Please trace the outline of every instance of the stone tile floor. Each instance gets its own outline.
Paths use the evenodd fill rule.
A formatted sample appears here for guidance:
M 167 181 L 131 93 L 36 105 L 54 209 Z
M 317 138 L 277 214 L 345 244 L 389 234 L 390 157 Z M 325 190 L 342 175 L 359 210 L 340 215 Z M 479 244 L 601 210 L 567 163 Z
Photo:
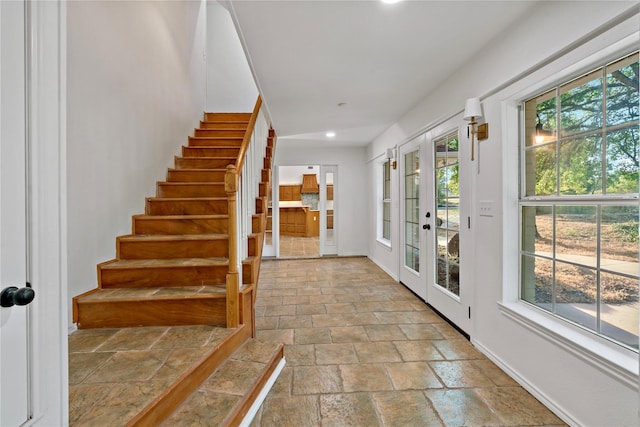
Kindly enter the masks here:
M 263 261 L 256 308 L 258 339 L 284 342 L 287 364 L 254 420 L 252 426 L 499 426 L 564 425 L 564 423 L 477 350 L 462 336 L 404 287 L 396 282 L 366 258 L 334 258 L 328 259 Z
M 234 330 L 204 325 L 193 326 L 153 327 L 113 329 L 89 329 L 76 331 L 69 336 L 69 426 L 122 426 L 156 398 L 210 350 L 216 346 Z
M 300 237 L 280 235 L 280 258 L 300 258 L 319 257 L 320 250 L 319 245 L 319 237 Z

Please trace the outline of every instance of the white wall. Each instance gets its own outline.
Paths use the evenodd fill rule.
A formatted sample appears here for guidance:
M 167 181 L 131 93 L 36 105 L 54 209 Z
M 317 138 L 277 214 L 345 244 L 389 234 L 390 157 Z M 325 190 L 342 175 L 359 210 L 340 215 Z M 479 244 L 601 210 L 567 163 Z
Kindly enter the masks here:
M 517 133 L 505 119 L 505 103 L 515 102 L 542 82 L 549 84 L 570 72 L 584 71 L 592 55 L 614 55 L 624 45 L 629 49 L 639 47 L 637 2 L 539 2 L 527 21 L 520 22 L 491 46 L 466 62 L 465 66 L 367 147 L 370 223 L 368 236 L 370 257 L 397 278 L 399 254 L 380 245 L 375 239 L 376 185 L 376 170 L 386 148 L 399 144 L 461 112 L 466 98 L 477 96 L 483 97 L 484 118 L 490 125 L 489 139 L 481 142 L 481 172 L 473 178 L 473 200 L 493 200 L 496 211 L 493 218 L 478 217 L 476 208 L 472 218 L 475 230 L 474 265 L 475 291 L 472 342 L 504 368 L 566 421 L 573 425 L 600 426 L 638 425 L 638 402 L 637 357 L 630 352 L 616 361 L 621 367 L 617 369 L 600 361 L 590 362 L 583 351 L 549 339 L 508 316 L 497 303 L 517 291 L 517 243 L 517 212 L 515 208 L 513 183 L 517 183 Z M 629 9 L 637 13 L 631 21 L 619 20 Z M 394 180 L 392 199 L 398 199 L 397 175 L 391 174 Z M 398 237 L 396 232 L 392 237 L 392 248 L 398 248 Z M 397 228 L 397 212 L 392 217 Z
M 258 91 L 236 30 L 228 10 L 214 0 L 207 0 L 207 90 L 206 109 L 210 112 L 224 111 L 237 112 L 252 112 L 258 95 Z
M 318 177 L 320 172 L 319 167 L 320 166 L 308 164 L 310 165 L 290 166 L 284 166 L 280 167 L 278 171 L 278 175 L 279 185 L 291 185 L 302 184 L 303 176 L 305 174 L 315 174 L 319 183 L 319 179 Z
M 334 197 L 336 204 L 335 220 L 338 234 L 338 254 L 342 256 L 367 255 L 367 232 L 368 216 L 364 207 L 368 205 L 367 182 L 364 147 L 332 148 L 322 147 L 321 143 L 316 144 L 308 141 L 298 141 L 279 139 L 277 143 L 275 162 L 275 166 L 291 166 L 311 164 L 318 165 L 337 165 L 337 177 L 335 182 Z
M 173 157 L 186 142 L 204 112 L 205 72 L 206 1 L 184 2 L 129 1 L 119 2 L 68 2 L 67 71 L 68 139 L 67 144 L 68 210 L 68 294 L 72 297 L 97 286 L 96 265 L 115 257 L 115 236 L 131 233 L 131 215 L 144 212 L 145 197 L 155 195 L 155 182 L 165 178 L 166 171 L 173 163 Z

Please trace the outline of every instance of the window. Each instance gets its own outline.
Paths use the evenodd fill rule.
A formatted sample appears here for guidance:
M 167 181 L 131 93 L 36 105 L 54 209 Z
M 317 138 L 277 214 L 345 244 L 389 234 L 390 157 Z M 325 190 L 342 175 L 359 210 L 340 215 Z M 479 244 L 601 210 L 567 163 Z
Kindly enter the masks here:
M 382 176 L 382 238 L 386 240 L 390 240 L 391 224 L 391 183 L 390 162 L 389 160 L 382 164 L 383 171 Z
M 638 304 L 639 156 L 640 144 L 639 127 L 638 52 L 551 89 L 524 103 L 524 140 L 521 159 L 520 234 L 520 299 L 624 346 L 638 350 Z

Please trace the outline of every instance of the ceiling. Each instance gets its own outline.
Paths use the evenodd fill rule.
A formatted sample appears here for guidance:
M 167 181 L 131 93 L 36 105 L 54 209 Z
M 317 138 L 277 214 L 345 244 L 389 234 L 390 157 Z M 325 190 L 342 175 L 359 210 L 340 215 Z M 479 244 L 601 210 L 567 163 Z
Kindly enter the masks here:
M 507 30 L 526 14 L 535 1 L 406 1 L 388 5 L 376 0 L 344 1 L 310 1 L 304 0 L 268 1 L 234 0 L 228 4 L 244 45 L 259 88 L 279 138 L 295 141 L 324 141 L 328 145 L 362 146 L 369 143 L 427 96 L 453 73 L 497 37 L 504 37 Z M 331 129 L 337 134 L 330 139 L 324 134 Z

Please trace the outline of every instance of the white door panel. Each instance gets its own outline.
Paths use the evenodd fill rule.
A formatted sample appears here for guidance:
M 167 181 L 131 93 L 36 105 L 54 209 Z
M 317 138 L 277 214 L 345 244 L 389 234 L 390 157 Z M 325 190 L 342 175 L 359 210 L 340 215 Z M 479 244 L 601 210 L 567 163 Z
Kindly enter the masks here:
M 0 288 L 14 287 L 23 288 L 27 282 L 26 241 L 26 149 L 25 99 L 25 54 L 24 5 L 22 1 L 4 2 L 0 3 L 0 225 Z M 0 426 L 22 425 L 29 417 L 28 306 L 0 307 Z

